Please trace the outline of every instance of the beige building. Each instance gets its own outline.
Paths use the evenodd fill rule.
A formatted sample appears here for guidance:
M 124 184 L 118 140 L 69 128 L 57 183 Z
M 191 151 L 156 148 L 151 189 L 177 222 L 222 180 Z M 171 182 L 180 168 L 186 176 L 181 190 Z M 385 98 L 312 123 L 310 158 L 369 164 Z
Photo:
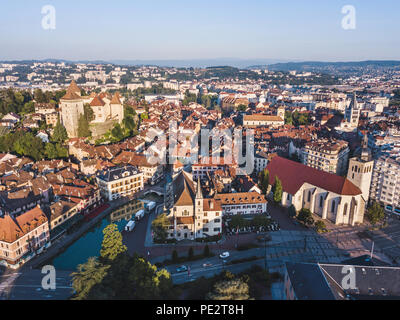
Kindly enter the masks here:
M 263 126 L 279 127 L 284 125 L 284 117 L 278 116 L 259 114 L 255 114 L 251 115 L 245 115 L 243 118 L 243 125 L 244 127 L 253 128 Z
M 143 190 L 144 184 L 143 173 L 139 171 L 136 167 L 129 165 L 126 166 L 110 168 L 106 170 L 101 171 L 97 177 L 97 182 L 100 189 L 103 197 L 110 201 L 118 199 L 118 198 L 132 196 L 139 191 Z
M 19 216 L 14 218 L 9 215 L 6 215 L 0 218 L 0 265 L 4 265 L 13 269 L 17 269 L 46 247 L 50 246 L 50 234 L 49 230 L 48 219 L 39 206 Z
M 168 235 L 169 238 L 174 238 L 178 240 L 189 239 L 193 240 L 197 238 L 201 238 L 218 235 L 222 232 L 222 209 L 220 201 L 213 199 L 205 199 L 203 196 L 200 183 L 194 183 L 192 176 L 188 173 L 181 171 L 174 179 L 171 186 L 173 197 L 173 205 L 168 216 L 170 220 L 170 225 Z
M 344 175 L 346 172 L 348 161 L 349 154 L 350 150 L 347 142 L 340 140 L 333 141 L 329 140 L 320 140 L 312 142 L 306 143 L 304 147 L 301 150 L 301 157 L 302 163 L 310 167 L 314 168 L 339 175 Z
M 277 176 L 281 181 L 283 190 L 281 204 L 286 207 L 293 205 L 297 211 L 305 208 L 324 219 L 326 219 L 337 225 L 350 225 L 361 224 L 363 221 L 366 202 L 359 187 L 353 184 L 349 179 L 333 174 L 324 171 L 318 170 L 290 160 L 276 156 L 270 162 L 267 167 L 270 179 L 270 185 L 274 184 Z

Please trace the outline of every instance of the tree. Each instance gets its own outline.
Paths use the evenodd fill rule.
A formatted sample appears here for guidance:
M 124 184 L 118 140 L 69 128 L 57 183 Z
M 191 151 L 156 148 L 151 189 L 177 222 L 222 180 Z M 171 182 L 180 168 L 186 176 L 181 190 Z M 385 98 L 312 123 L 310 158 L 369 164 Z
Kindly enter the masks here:
M 209 293 L 206 298 L 208 300 L 250 300 L 249 291 L 249 287 L 247 283 L 240 279 L 232 279 L 234 280 L 221 281 L 215 284 L 212 292 Z
M 370 207 L 368 208 L 366 216 L 369 221 L 370 221 L 372 225 L 375 225 L 383 220 L 385 216 L 384 210 L 383 208 L 378 202 L 374 201 Z
M 52 140 L 58 143 L 64 143 L 68 138 L 68 136 L 66 128 L 62 125 L 60 121 L 58 120 L 56 125 L 52 136 Z
M 206 244 L 203 251 L 203 256 L 205 257 L 209 257 L 211 255 L 209 246 L 207 245 L 209 244 Z
M 90 257 L 87 262 L 78 266 L 78 271 L 72 273 L 72 286 L 75 291 L 74 300 L 99 299 L 104 298 L 105 293 L 106 289 L 102 284 L 105 278 L 110 267 L 109 265 L 104 265 L 98 261 L 98 259 L 94 257 Z
M 134 254 L 129 272 L 128 279 L 131 284 L 133 293 L 132 298 L 135 299 L 147 300 L 166 299 L 171 298 L 173 293 L 173 286 L 171 276 L 165 269 L 157 270 L 157 267 L 153 265 L 144 259 Z
M 239 229 L 245 227 L 247 224 L 245 219 L 240 215 L 236 215 L 232 216 L 230 221 L 229 224 L 230 228 Z
M 193 260 L 194 255 L 194 251 L 192 247 L 190 247 L 188 253 L 188 258 L 189 260 Z
M 88 123 L 94 120 L 95 116 L 94 117 L 94 112 L 92 108 L 89 104 L 85 104 L 84 107 L 84 114 L 86 119 Z
M 104 234 L 102 245 L 100 252 L 101 258 L 105 261 L 112 261 L 116 259 L 119 255 L 125 253 L 127 250 L 127 246 L 123 245 L 122 238 L 122 234 L 118 230 L 117 224 L 109 224 L 103 231 L 103 236 Z
M 314 222 L 314 218 L 313 220 L 312 214 L 310 210 L 305 208 L 302 208 L 299 213 L 297 217 L 297 219 L 307 225 L 312 225 Z
M 91 136 L 91 132 L 89 129 L 89 124 L 84 114 L 81 114 L 78 121 L 78 136 L 81 137 L 89 137 Z
M 262 193 L 265 194 L 267 193 L 269 184 L 269 172 L 266 168 L 264 171 L 260 172 L 259 178 L 259 182 Z
M 154 233 L 154 238 L 160 241 L 164 241 L 166 240 L 168 235 L 167 231 L 168 225 L 169 227 L 169 222 L 168 218 L 165 213 L 163 213 L 154 219 L 152 223 L 152 230 Z
M 275 203 L 280 203 L 282 199 L 282 195 L 283 191 L 282 184 L 279 178 L 276 175 L 275 180 L 273 194 L 273 199 Z
M 58 155 L 55 145 L 51 143 L 47 143 L 45 147 L 45 153 L 47 158 L 50 159 L 55 159 L 59 156 Z

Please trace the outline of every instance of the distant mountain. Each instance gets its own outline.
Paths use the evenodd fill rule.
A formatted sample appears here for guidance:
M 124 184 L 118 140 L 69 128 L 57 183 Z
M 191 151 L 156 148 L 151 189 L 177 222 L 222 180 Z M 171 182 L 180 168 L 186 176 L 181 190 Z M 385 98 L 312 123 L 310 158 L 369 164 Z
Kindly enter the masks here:
M 316 61 L 300 62 L 292 62 L 280 63 L 272 64 L 268 65 L 268 69 L 272 71 L 300 71 L 298 72 L 306 71 L 329 72 L 335 71 L 342 72 L 360 71 L 363 69 L 371 69 L 392 68 L 400 66 L 400 61 L 388 60 L 373 60 L 369 61 L 347 62 L 320 62 Z
M 245 68 L 251 65 L 264 65 L 281 62 L 285 60 L 271 59 L 247 59 L 225 58 L 217 58 L 215 59 L 204 59 L 174 60 L 111 60 L 107 61 L 103 60 L 80 60 L 74 61 L 62 59 L 52 59 L 13 61 L 0 61 L 3 63 L 22 63 L 45 62 L 59 63 L 62 62 L 66 63 L 107 64 L 134 66 L 156 66 L 165 67 L 188 68 L 192 67 L 195 68 L 203 68 L 215 66 L 229 66 L 239 68 Z

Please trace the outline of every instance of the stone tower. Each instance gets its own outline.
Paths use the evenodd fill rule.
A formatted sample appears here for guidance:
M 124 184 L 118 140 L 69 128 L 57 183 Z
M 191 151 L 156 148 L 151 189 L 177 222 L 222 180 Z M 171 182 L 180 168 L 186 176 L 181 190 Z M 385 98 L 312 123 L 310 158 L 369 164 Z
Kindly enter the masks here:
M 349 162 L 349 168 L 348 172 L 347 177 L 350 181 L 360 188 L 361 191 L 366 202 L 368 202 L 371 183 L 374 163 L 372 159 L 371 152 L 368 146 L 368 136 L 366 132 L 362 144 L 362 146 L 357 153 L 356 157 L 351 158 Z
M 124 117 L 124 108 L 122 103 L 121 102 L 118 91 L 116 92 L 112 98 L 111 103 L 110 101 L 111 117 L 113 119 L 118 120 L 119 124 L 120 122 L 121 124 Z
M 285 108 L 284 106 L 280 106 L 279 108 L 278 106 L 277 112 L 277 116 L 283 118 L 281 119 L 285 119 Z
M 78 121 L 81 114 L 84 114 L 84 104 L 83 100 L 81 96 L 81 92 L 76 83 L 73 80 L 67 90 L 66 94 L 60 99 L 61 119 L 61 123 L 63 124 L 67 131 L 69 138 L 73 138 L 78 137 Z

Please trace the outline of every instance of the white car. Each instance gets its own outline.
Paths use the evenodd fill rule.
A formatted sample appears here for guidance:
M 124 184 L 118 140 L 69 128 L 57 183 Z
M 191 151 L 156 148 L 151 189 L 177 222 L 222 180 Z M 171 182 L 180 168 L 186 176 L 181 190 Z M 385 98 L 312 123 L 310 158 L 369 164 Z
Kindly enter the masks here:
M 225 259 L 229 257 L 230 256 L 229 252 L 225 252 L 219 255 L 221 256 L 218 256 L 222 259 Z

